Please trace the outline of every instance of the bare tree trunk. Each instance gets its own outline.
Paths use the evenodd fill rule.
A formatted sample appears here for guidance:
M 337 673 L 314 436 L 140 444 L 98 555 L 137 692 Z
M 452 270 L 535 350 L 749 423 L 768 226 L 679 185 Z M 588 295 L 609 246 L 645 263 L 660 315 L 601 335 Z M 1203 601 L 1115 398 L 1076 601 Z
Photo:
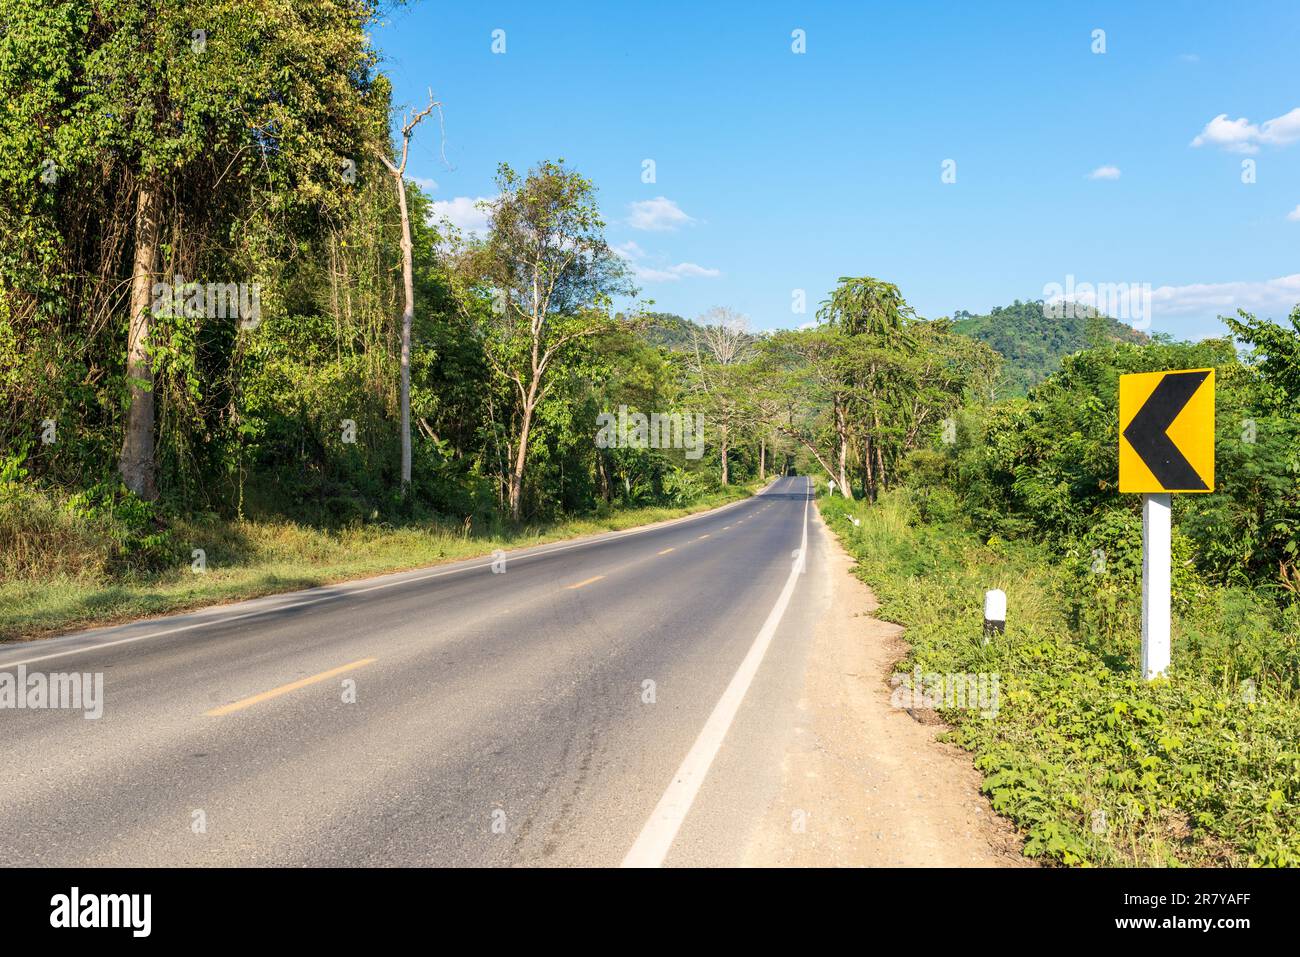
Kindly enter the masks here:
M 765 481 L 765 476 L 766 446 L 765 437 L 760 439 L 760 481 Z
M 877 487 L 877 496 L 883 490 L 886 482 L 885 469 L 883 454 L 883 444 L 878 439 L 873 443 L 876 457 L 876 468 L 875 483 Z M 878 412 L 873 411 L 873 423 L 877 438 L 880 431 L 879 416 Z
M 873 442 L 867 437 L 864 450 L 863 459 L 865 479 L 864 492 L 868 500 L 874 502 L 877 497 L 877 492 L 875 476 L 872 460 Z
M 850 500 L 854 498 L 847 476 L 848 432 L 846 411 L 843 405 L 837 401 L 835 411 L 839 444 L 838 459 L 838 482 L 841 493 Z
M 729 483 L 728 432 L 727 426 L 720 430 L 721 434 L 721 484 L 726 487 Z
M 400 164 L 394 164 L 387 154 L 387 146 L 379 149 L 379 158 L 394 178 L 398 194 L 402 231 L 401 245 L 403 260 L 404 307 L 400 364 L 401 370 L 400 393 L 401 419 L 401 492 L 404 497 L 408 493 L 411 480 L 410 406 L 410 345 L 414 308 L 412 243 L 404 175 L 408 160 L 411 137 L 416 126 L 436 108 L 440 110 L 440 104 L 434 101 L 431 90 L 429 107 L 405 119 L 402 129 L 402 147 Z
M 530 390 L 523 406 L 518 446 L 515 455 L 515 462 L 510 476 L 509 493 L 509 508 L 512 519 L 517 522 L 521 517 L 522 482 L 525 469 L 531 421 L 536 405 L 535 392 L 535 385 Z
M 126 373 L 128 378 L 130 399 L 119 465 L 119 471 L 126 488 L 148 501 L 156 498 L 154 427 L 155 421 L 154 378 L 148 350 L 150 336 L 153 276 L 156 268 L 161 198 L 155 183 L 144 182 L 138 192 L 131 291 Z
M 602 499 L 607 503 L 611 500 L 611 492 L 609 478 L 605 466 L 603 456 L 598 453 L 597 458 L 598 475 Z
M 412 238 L 404 179 L 400 173 L 395 177 L 398 193 L 402 232 L 401 246 L 405 303 L 403 317 L 400 365 L 401 465 L 401 484 L 403 497 L 408 493 L 411 479 L 410 392 L 410 351 L 414 306 Z

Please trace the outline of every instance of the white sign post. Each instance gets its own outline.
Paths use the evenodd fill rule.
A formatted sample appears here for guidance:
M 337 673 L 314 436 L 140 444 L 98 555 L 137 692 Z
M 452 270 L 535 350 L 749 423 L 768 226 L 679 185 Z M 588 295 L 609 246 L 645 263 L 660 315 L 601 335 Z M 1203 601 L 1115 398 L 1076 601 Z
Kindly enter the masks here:
M 1007 601 L 1005 592 L 1000 589 L 990 589 L 985 592 L 984 601 L 984 622 L 983 626 L 984 642 L 986 645 L 992 636 L 1005 633 Z
M 1143 557 L 1141 663 L 1143 674 L 1148 681 L 1165 674 L 1169 666 L 1171 653 L 1170 625 L 1171 621 L 1171 497 L 1169 493 L 1148 493 L 1143 495 Z

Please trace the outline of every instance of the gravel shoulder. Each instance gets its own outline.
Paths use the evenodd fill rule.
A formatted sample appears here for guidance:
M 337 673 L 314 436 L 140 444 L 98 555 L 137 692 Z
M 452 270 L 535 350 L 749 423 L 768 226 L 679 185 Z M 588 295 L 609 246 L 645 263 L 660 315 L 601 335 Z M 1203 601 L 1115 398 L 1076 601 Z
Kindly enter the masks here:
M 748 866 L 936 866 L 999 867 L 1034 866 L 1020 855 L 1021 840 L 1013 826 L 995 814 L 979 789 L 981 778 L 968 753 L 936 739 L 946 728 L 933 713 L 912 713 L 891 706 L 888 679 L 896 662 L 907 653 L 900 626 L 873 617 L 878 605 L 869 587 L 852 574 L 853 561 L 818 516 L 821 534 L 817 536 L 830 577 L 828 610 L 816 625 L 796 721 L 782 763 L 782 784 L 745 854 Z

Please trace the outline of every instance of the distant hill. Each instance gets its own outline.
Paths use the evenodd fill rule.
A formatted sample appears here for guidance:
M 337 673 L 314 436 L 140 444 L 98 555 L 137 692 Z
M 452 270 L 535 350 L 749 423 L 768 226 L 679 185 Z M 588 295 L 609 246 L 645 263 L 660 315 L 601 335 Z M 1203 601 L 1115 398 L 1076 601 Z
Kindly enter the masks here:
M 954 331 L 985 342 L 1004 357 L 1002 392 L 1009 395 L 1020 395 L 1058 369 L 1063 356 L 1109 341 L 1144 343 L 1150 340 L 1145 334 L 1085 306 L 1076 306 L 1075 317 L 1056 318 L 1044 315 L 1044 304 L 1041 300 L 1024 302 L 1017 300 L 1010 306 L 996 307 L 986 315 L 976 315 L 964 310 L 953 313 Z
M 698 322 L 670 313 L 647 313 L 647 324 L 642 329 L 641 335 L 649 343 L 663 348 L 669 352 L 688 352 L 694 350 L 694 336 L 703 330 L 703 326 Z M 752 345 L 761 337 L 753 332 L 746 332 L 746 337 Z
M 642 336 L 651 344 L 661 346 L 671 351 L 684 351 L 691 348 L 692 330 L 699 328 L 696 323 L 671 313 L 649 313 L 647 325 L 642 329 Z

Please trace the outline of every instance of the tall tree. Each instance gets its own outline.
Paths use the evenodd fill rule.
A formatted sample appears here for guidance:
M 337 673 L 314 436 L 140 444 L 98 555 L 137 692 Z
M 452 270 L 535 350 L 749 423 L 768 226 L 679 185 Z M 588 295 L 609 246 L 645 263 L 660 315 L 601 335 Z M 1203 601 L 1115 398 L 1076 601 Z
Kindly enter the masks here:
M 404 174 L 407 166 L 412 135 L 419 123 L 441 105 L 434 100 L 430 90 L 429 105 L 422 110 L 404 117 L 401 129 L 402 144 L 399 163 L 389 158 L 387 145 L 379 150 L 379 157 L 394 180 L 398 198 L 401 232 L 402 268 L 404 303 L 401 331 L 400 370 L 401 490 L 403 496 L 407 495 L 411 481 L 410 373 L 411 332 L 415 309 L 411 229 Z
M 0 265 L 16 282 L 15 300 L 36 293 L 48 313 L 56 297 L 85 324 L 71 323 L 68 332 L 80 336 L 113 315 L 125 333 L 126 349 L 118 345 L 114 391 L 122 394 L 124 419 L 117 468 L 127 488 L 148 499 L 158 494 L 156 437 L 160 373 L 196 393 L 204 384 L 178 349 L 197 341 L 198 316 L 167 316 L 161 335 L 154 312 L 155 281 L 218 262 L 229 265 L 267 236 L 286 236 L 311 217 L 297 215 L 326 204 L 340 192 L 340 168 L 370 137 L 374 53 L 363 32 L 375 13 L 374 0 L 349 0 L 323 5 L 299 0 L 271 5 L 245 0 L 86 3 L 10 1 L 4 10 L 4 52 L 0 56 L 0 91 L 30 129 L 22 134 L 8 118 L 0 126 L 0 138 L 28 158 L 28 175 L 43 170 L 53 197 L 46 214 L 57 238 L 39 254 L 49 258 L 52 246 L 61 260 L 42 285 L 28 282 L 12 261 Z M 206 282 L 255 281 L 249 257 L 242 258 L 240 275 L 203 276 Z M 20 169 L 2 171 L 6 196 L 22 185 Z
M 748 319 L 730 308 L 718 306 L 704 314 L 692 331 L 693 376 L 718 433 L 721 485 L 728 485 L 730 476 L 729 456 L 733 431 L 740 418 L 744 392 L 741 370 L 753 355 L 752 338 L 747 331 Z
M 779 332 L 764 343 L 763 364 L 769 384 L 765 390 L 785 397 L 785 401 L 771 422 L 773 428 L 802 445 L 848 498 L 854 496 L 848 478 L 848 456 L 850 440 L 848 413 L 850 390 L 843 368 L 848 336 L 833 327 L 822 325 L 812 329 Z
M 552 370 L 574 343 L 617 326 L 622 320 L 612 313 L 614 296 L 634 294 L 623 262 L 608 246 L 592 183 L 560 161 L 544 161 L 521 178 L 508 164 L 500 165 L 497 178 L 498 198 L 486 205 L 490 216 L 490 236 L 473 249 L 468 263 L 493 303 L 486 313 L 485 348 L 491 366 L 513 389 L 517 412 L 510 456 L 507 497 L 510 515 L 516 521 L 520 519 L 530 440 L 540 405 L 548 398 Z
M 906 302 L 897 285 L 870 277 L 841 277 L 831 295 L 818 310 L 818 319 L 847 336 L 849 346 L 841 366 L 845 394 L 851 398 L 836 413 L 843 418 L 841 428 L 848 432 L 850 412 L 857 411 L 870 429 L 858 430 L 867 495 L 873 500 L 886 482 L 885 439 L 882 430 L 883 406 L 890 398 L 888 376 L 883 372 L 895 356 L 909 352 L 913 345 L 906 331 L 907 323 L 915 318 L 915 311 Z M 841 443 L 841 474 L 846 472 L 845 458 L 847 443 Z

